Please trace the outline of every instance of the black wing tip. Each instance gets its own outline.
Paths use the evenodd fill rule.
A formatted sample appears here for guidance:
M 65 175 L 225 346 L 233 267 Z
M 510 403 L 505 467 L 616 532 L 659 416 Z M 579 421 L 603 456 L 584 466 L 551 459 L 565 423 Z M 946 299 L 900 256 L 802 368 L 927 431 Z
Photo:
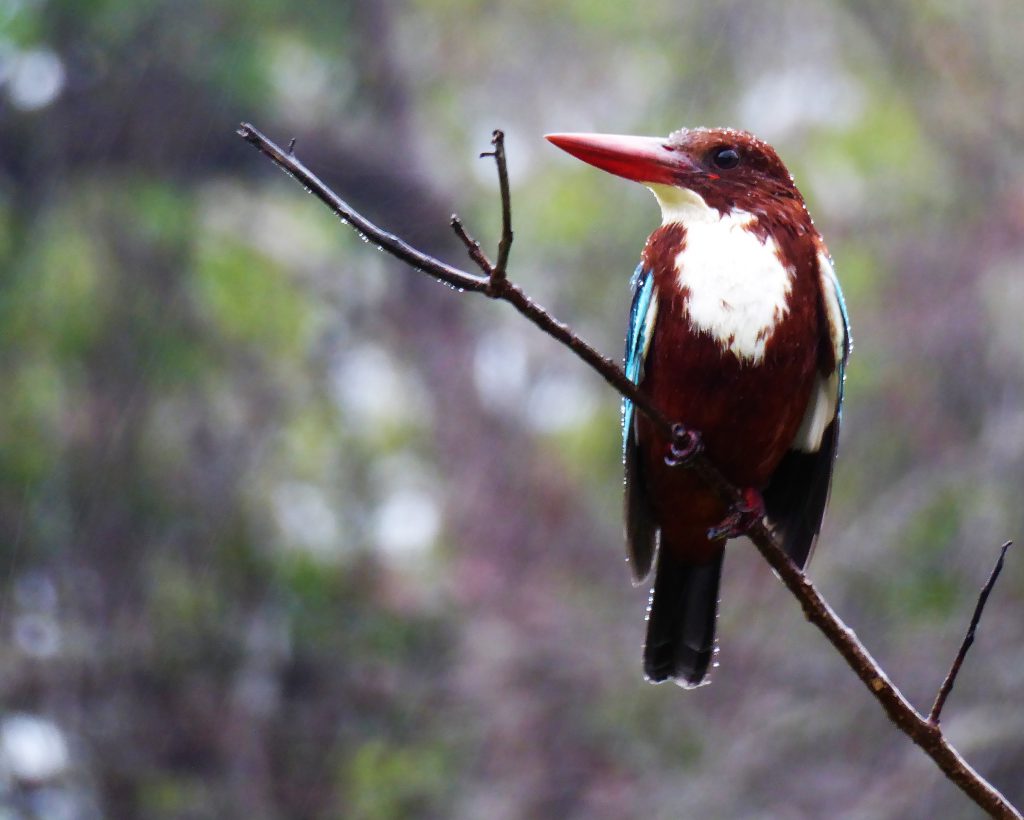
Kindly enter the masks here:
M 627 543 L 627 548 L 628 554 L 626 560 L 630 570 L 632 584 L 634 588 L 642 586 L 650 575 L 652 563 L 650 560 L 644 561 L 643 558 L 645 553 L 636 551 L 631 543 Z M 650 550 L 652 555 L 654 550 L 653 545 Z
M 832 475 L 838 443 L 838 417 L 827 426 L 820 450 L 813 453 L 791 450 L 783 458 L 764 493 L 769 519 L 782 542 L 783 549 L 794 563 L 802 569 L 806 568 L 813 554 L 822 525 L 831 491 Z
M 651 511 L 642 475 L 639 470 L 639 456 L 635 441 L 631 439 L 627 441 L 624 460 L 625 476 L 624 511 L 626 551 L 634 586 L 638 586 L 650 575 L 658 541 L 658 529 Z
M 809 536 L 805 533 L 797 533 L 790 539 L 783 538 L 783 549 L 793 562 L 802 570 L 806 569 L 814 552 L 820 528 L 820 523 Z

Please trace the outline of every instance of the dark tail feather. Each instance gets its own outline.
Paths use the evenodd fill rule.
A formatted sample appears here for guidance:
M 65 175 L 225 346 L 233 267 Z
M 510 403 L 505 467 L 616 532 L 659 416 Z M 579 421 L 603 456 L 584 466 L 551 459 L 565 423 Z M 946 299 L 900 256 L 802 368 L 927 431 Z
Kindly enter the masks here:
M 724 549 L 708 564 L 696 565 L 677 560 L 663 545 L 659 550 L 654 588 L 649 614 L 644 656 L 645 676 L 652 682 L 657 683 L 674 678 L 687 689 L 703 683 L 714 654 L 719 587 Z

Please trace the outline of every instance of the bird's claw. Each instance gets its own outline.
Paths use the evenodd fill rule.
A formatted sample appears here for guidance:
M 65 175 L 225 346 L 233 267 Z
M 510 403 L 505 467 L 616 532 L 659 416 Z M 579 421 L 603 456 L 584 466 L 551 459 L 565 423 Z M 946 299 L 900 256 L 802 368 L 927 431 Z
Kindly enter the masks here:
M 678 466 L 683 465 L 691 461 L 703 451 L 703 443 L 700 433 L 677 423 L 672 426 L 672 438 L 670 443 L 669 450 L 664 459 L 665 463 L 669 466 Z
M 766 514 L 764 501 L 760 491 L 748 487 L 742 491 L 740 500 L 733 504 L 724 520 L 716 526 L 711 528 L 707 531 L 708 540 L 728 539 L 744 535 L 762 520 Z

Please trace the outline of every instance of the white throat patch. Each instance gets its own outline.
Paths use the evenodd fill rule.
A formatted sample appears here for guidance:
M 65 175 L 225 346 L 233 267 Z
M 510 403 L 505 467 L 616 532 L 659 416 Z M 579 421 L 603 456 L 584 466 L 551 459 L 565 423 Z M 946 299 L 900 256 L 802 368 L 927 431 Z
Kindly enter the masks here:
M 709 334 L 724 348 L 741 360 L 756 364 L 763 359 L 768 340 L 787 311 L 787 300 L 792 288 L 793 269 L 782 264 L 775 241 L 769 236 L 764 242 L 747 228 L 756 218 L 747 211 L 735 210 L 722 216 L 693 191 L 668 186 L 650 185 L 662 208 L 663 224 L 680 223 L 686 228 L 686 243 L 675 261 L 678 286 L 688 291 L 687 310 L 692 327 Z

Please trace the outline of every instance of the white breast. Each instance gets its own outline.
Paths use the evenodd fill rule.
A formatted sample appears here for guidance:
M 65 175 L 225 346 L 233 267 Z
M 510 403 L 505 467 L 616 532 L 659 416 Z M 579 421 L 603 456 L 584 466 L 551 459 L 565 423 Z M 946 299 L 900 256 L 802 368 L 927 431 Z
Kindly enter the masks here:
M 763 359 L 766 346 L 775 328 L 786 315 L 794 270 L 781 262 L 776 244 L 770 236 L 763 241 L 747 228 L 756 218 L 748 212 L 739 210 L 721 215 L 694 192 L 657 185 L 651 186 L 662 207 L 664 222 L 681 222 L 686 228 L 685 246 L 675 259 L 678 285 L 689 293 L 686 307 L 691 324 L 700 331 L 706 332 L 741 360 L 757 363 Z

